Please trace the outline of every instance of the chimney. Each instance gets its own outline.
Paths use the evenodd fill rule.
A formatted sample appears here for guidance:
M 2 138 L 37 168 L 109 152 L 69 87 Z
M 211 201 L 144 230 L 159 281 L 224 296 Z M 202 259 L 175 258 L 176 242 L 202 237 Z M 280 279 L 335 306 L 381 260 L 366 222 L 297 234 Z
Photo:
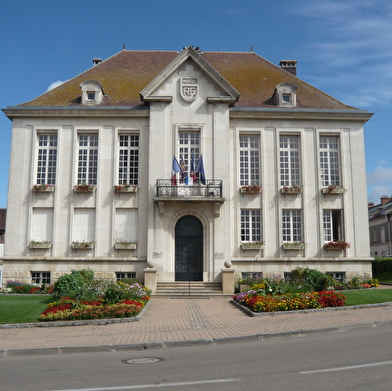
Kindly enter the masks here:
M 281 68 L 294 75 L 295 77 L 296 75 L 297 65 L 297 61 L 295 60 L 283 60 L 278 64 L 282 67 Z
M 99 58 L 93 58 L 92 61 L 94 66 L 95 66 L 101 63 L 103 61 Z
M 390 202 L 391 200 L 392 202 L 392 197 L 384 196 L 382 196 L 381 199 L 381 205 L 384 205 Z
M 374 202 L 370 201 L 372 202 L 368 202 L 368 209 L 372 208 L 373 206 L 374 208 Z

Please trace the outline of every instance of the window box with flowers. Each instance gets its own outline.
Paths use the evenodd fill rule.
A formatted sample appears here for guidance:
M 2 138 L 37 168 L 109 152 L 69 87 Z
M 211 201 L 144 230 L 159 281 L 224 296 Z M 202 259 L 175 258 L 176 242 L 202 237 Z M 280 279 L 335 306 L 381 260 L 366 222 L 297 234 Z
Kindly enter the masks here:
M 95 191 L 96 187 L 95 185 L 85 184 L 87 183 L 81 183 L 83 184 L 78 184 L 74 186 L 73 191 L 79 193 L 92 193 Z
M 251 184 L 253 185 L 245 185 L 240 187 L 240 192 L 243 194 L 258 194 L 261 192 L 262 188 L 261 186 L 256 184 Z
M 253 242 L 241 242 L 241 246 L 243 250 L 258 250 L 263 248 L 264 244 L 264 242 L 262 241 L 255 241 Z
M 324 248 L 328 251 L 339 251 L 344 250 L 348 248 L 350 248 L 350 243 L 349 243 L 345 241 L 331 241 L 324 244 Z
M 138 246 L 138 241 L 116 239 L 114 244 L 114 248 L 117 250 L 136 250 Z
M 300 250 L 304 248 L 305 247 L 305 243 L 303 242 L 293 241 L 295 242 L 283 242 L 282 245 L 283 249 L 288 250 Z
M 52 241 L 49 241 L 45 240 L 39 241 L 31 240 L 29 244 L 29 248 L 32 249 L 48 249 L 52 247 Z
M 341 186 L 334 185 L 330 185 L 321 189 L 323 194 L 342 194 L 346 192 L 346 189 Z
M 123 184 L 121 185 L 117 185 L 113 186 L 113 189 L 114 193 L 136 193 L 138 190 L 138 185 L 127 184 Z
M 95 241 L 85 241 L 87 240 L 77 241 L 77 240 L 72 242 L 72 248 L 76 250 L 78 249 L 89 250 L 93 249 L 95 246 Z
M 54 192 L 55 188 L 55 185 L 45 184 L 35 184 L 34 186 L 33 184 L 32 191 L 35 192 Z
M 295 184 L 291 186 L 284 186 L 281 188 L 281 192 L 284 194 L 301 194 L 303 190 L 303 186 L 300 186 Z

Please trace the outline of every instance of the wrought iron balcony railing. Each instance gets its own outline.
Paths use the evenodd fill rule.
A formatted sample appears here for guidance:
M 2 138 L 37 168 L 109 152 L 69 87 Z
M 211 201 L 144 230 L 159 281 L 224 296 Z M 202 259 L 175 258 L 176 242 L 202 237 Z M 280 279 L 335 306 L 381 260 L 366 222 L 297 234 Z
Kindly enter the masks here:
M 208 180 L 205 185 L 199 182 L 195 183 L 191 185 L 187 185 L 178 181 L 174 182 L 170 179 L 158 179 L 156 183 L 156 196 L 160 198 L 161 197 L 169 197 L 173 198 L 184 197 L 194 197 L 205 198 L 222 197 L 222 180 Z

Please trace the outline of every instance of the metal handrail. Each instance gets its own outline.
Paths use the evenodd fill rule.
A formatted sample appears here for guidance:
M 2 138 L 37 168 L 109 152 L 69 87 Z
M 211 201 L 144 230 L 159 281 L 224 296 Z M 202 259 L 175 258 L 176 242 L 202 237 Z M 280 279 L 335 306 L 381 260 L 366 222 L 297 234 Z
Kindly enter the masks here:
M 222 180 L 206 180 L 206 184 L 203 184 L 199 181 L 190 185 L 187 184 L 178 180 L 175 181 L 171 179 L 158 179 L 156 182 L 156 197 L 198 197 L 203 198 L 218 197 L 222 197 Z

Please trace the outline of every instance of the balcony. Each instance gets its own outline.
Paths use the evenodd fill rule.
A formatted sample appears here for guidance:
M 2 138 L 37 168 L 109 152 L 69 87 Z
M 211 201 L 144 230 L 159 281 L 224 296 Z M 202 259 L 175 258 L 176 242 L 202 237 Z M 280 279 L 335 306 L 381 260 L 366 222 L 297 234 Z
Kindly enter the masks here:
M 225 200 L 222 196 L 222 180 L 208 180 L 205 185 L 199 182 L 195 183 L 191 185 L 187 185 L 178 181 L 175 183 L 170 179 L 158 179 L 156 183 L 156 196 L 153 200 L 158 204 L 159 210 L 159 215 L 164 216 L 164 204 L 167 202 L 177 202 L 213 203 L 215 207 L 215 211 L 214 212 L 215 216 L 219 216 L 220 212 L 220 206 Z

